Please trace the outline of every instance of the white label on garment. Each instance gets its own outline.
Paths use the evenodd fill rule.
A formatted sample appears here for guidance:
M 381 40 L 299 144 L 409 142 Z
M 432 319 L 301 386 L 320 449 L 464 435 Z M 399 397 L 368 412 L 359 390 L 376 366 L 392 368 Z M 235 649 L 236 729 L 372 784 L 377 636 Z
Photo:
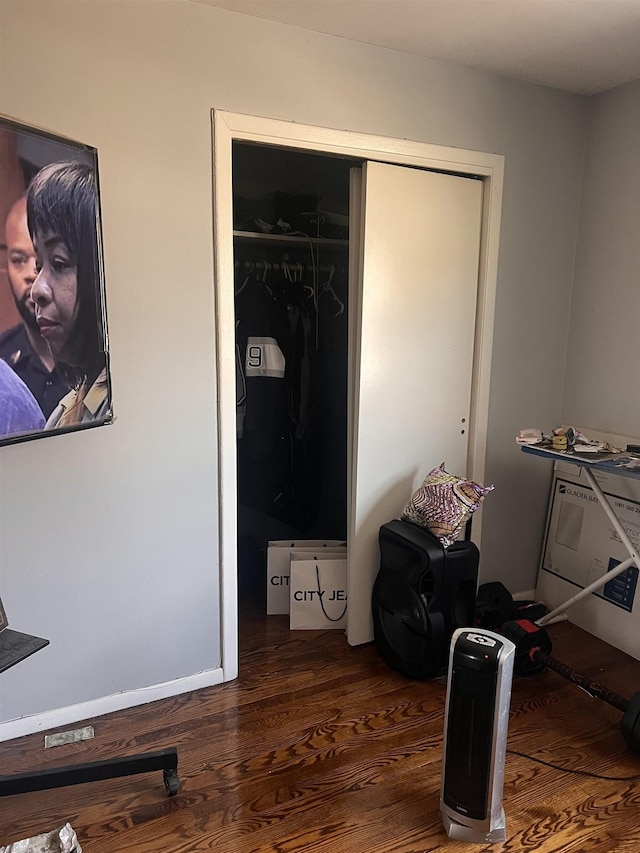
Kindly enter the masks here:
M 246 358 L 245 362 L 246 368 L 246 377 L 265 377 L 284 378 L 285 370 L 285 358 L 275 339 L 271 337 L 251 337 L 247 338 Z

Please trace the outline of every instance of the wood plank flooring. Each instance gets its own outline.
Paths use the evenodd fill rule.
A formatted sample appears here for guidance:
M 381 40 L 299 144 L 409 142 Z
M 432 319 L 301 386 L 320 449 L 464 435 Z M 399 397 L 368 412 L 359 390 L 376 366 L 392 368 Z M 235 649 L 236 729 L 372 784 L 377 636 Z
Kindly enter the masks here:
M 640 778 L 640 759 L 627 750 L 619 729 L 621 713 L 550 672 L 533 679 L 514 679 L 508 748 L 566 768 L 559 770 L 508 752 L 504 796 L 508 841 L 493 845 L 470 845 L 447 838 L 439 814 L 445 679 L 414 682 L 387 668 L 373 645 L 351 649 L 341 632 L 289 632 L 286 617 L 267 617 L 250 608 L 241 614 L 240 677 L 234 682 L 94 719 L 95 739 L 44 750 L 42 733 L 0 744 L 0 770 L 2 774 L 177 746 L 182 789 L 176 797 L 167 797 L 160 772 L 0 798 L 0 845 L 72 823 L 85 853 L 190 853 L 213 850 L 228 853 L 355 853 L 431 853 L 435 851 L 507 851 L 635 853 L 640 850 Z M 640 663 L 566 623 L 550 627 L 555 655 L 627 697 L 640 688 Z M 568 769 L 624 779 L 612 781 L 572 772 Z

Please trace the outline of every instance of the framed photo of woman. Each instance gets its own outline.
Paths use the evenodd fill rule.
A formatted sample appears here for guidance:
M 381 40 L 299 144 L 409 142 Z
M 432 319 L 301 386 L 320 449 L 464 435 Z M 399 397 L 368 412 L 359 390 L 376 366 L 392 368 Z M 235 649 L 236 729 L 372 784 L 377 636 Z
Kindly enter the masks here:
M 0 445 L 107 424 L 113 421 L 101 228 L 97 150 L 91 147 L 0 116 Z

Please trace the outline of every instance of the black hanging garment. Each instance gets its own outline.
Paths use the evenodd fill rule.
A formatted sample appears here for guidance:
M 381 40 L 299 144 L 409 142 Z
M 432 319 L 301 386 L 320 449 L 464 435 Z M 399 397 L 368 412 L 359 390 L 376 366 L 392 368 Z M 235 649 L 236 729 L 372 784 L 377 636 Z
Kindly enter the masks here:
M 250 507 L 268 512 L 290 478 L 290 456 L 288 442 L 288 426 L 286 373 L 288 333 L 286 309 L 274 299 L 266 285 L 254 276 L 248 276 L 236 291 L 236 404 L 238 447 L 238 494 L 240 502 Z
M 309 406 L 311 368 L 309 363 L 311 322 L 299 294 L 301 288 L 287 289 L 288 281 L 268 285 L 255 276 L 248 276 L 236 291 L 236 360 L 238 463 L 238 496 L 242 504 L 261 511 L 304 532 L 312 517 L 297 486 L 304 475 L 303 464 Z
M 322 521 L 322 529 L 328 538 L 342 539 L 347 537 L 347 425 L 348 333 L 347 282 L 343 273 L 333 275 L 319 290 L 317 317 L 318 341 L 314 373 L 314 405 L 310 427 L 312 455 L 311 464 L 316 491 L 317 512 Z
M 313 363 L 314 359 L 312 304 L 301 282 L 294 282 L 283 278 L 270 285 L 276 302 L 284 308 L 287 320 L 285 385 L 287 394 L 287 435 L 290 454 L 289 467 L 289 478 L 273 505 L 271 514 L 293 526 L 303 533 L 307 530 L 315 515 L 314 502 L 308 498 L 314 495 L 313 487 L 310 492 L 308 486 L 313 483 L 313 474 L 309 466 L 309 423 L 314 404 Z

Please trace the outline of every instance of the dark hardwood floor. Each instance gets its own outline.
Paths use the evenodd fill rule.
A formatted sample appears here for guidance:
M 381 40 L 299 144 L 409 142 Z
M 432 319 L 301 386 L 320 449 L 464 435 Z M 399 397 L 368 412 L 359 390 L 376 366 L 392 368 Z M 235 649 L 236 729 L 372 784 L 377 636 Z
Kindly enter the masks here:
M 248 608 L 241 616 L 240 676 L 237 681 L 92 720 L 95 739 L 44 750 L 42 733 L 0 744 L 0 774 L 177 746 L 182 791 L 167 798 L 160 772 L 0 798 L 0 845 L 72 823 L 85 853 L 221 851 L 228 853 L 356 853 L 425 853 L 442 850 L 510 851 L 633 853 L 640 850 L 639 785 L 640 759 L 628 752 L 619 730 L 621 713 L 550 672 L 530 680 L 516 678 L 513 685 L 508 748 L 565 768 L 558 770 L 512 752 L 507 755 L 504 797 L 508 841 L 493 845 L 470 845 L 448 839 L 443 830 L 439 810 L 445 680 L 413 682 L 389 669 L 372 646 L 350 648 L 341 632 L 289 632 L 286 617 L 266 617 Z M 566 623 L 550 627 L 555 655 L 628 697 L 640 687 L 640 663 Z M 625 778 L 615 781 L 570 772 Z

